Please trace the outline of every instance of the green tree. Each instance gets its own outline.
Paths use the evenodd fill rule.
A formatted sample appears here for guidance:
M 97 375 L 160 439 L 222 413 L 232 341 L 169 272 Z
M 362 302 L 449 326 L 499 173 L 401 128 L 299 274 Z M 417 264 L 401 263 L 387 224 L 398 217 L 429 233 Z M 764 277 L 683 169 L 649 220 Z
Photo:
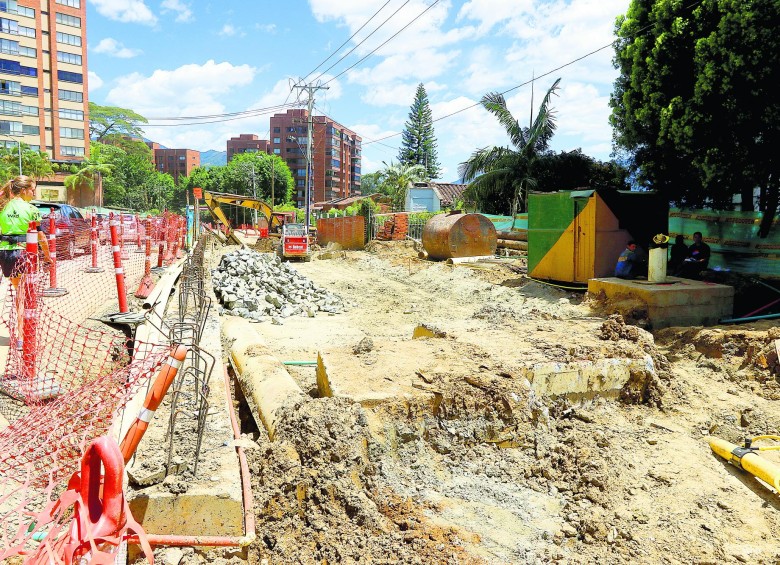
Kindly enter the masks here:
M 105 142 L 109 138 L 126 136 L 139 139 L 143 134 L 140 124 L 147 124 L 147 119 L 132 110 L 118 107 L 100 105 L 89 102 L 89 121 L 90 137 L 99 142 Z
M 510 213 L 513 217 L 517 212 L 526 210 L 527 194 L 530 189 L 536 187 L 537 181 L 533 173 L 533 168 L 537 160 L 547 149 L 556 128 L 554 112 L 550 105 L 551 99 L 558 88 L 561 79 L 557 79 L 547 92 L 530 127 L 522 127 L 507 108 L 505 98 L 499 93 L 489 93 L 482 97 L 481 103 L 486 110 L 495 116 L 506 131 L 512 147 L 498 147 L 477 149 L 469 159 L 459 165 L 459 174 L 469 185 L 464 195 L 468 199 L 474 201 L 481 210 L 492 213 Z
M 425 181 L 427 177 L 425 167 L 418 164 L 406 165 L 400 163 L 396 164 L 392 162 L 389 164 L 382 162 L 385 168 L 380 172 L 382 185 L 384 186 L 385 193 L 391 197 L 393 209 L 397 211 L 402 211 L 405 207 L 405 202 L 408 189 L 412 187 L 414 182 L 421 182 Z
M 78 169 L 76 173 L 65 177 L 63 182 L 66 188 L 73 190 L 78 186 L 86 186 L 93 190 L 98 178 L 105 177 L 111 174 L 113 170 L 113 165 L 105 163 L 96 163 L 88 161 L 84 161 L 81 168 Z
M 364 174 L 361 178 L 361 191 L 364 195 L 368 195 L 381 192 L 382 188 L 381 179 L 381 173 L 377 171 L 378 172 Z
M 398 160 L 401 165 L 422 165 L 425 170 L 426 180 L 439 178 L 440 174 L 440 165 L 437 155 L 437 144 L 432 121 L 432 113 L 424 86 L 421 82 L 417 88 L 414 101 L 411 106 L 407 121 L 402 134 L 402 144 L 399 151 Z
M 270 202 L 271 196 L 271 179 L 273 175 L 274 204 L 285 204 L 291 202 L 294 183 L 292 175 L 285 161 L 277 156 L 259 152 L 251 152 L 236 155 L 226 166 L 222 181 L 222 191 L 229 193 L 256 197 Z
M 776 32 L 777 0 L 706 0 L 694 3 L 666 0 L 632 0 L 627 13 L 616 21 L 615 67 L 620 71 L 611 99 L 615 150 L 627 156 L 631 170 L 640 185 L 657 190 L 675 204 L 730 209 L 736 195 L 741 195 L 743 210 L 752 210 L 754 188 L 760 189 L 759 210 L 764 214 L 760 234 L 765 237 L 777 212 L 780 199 L 780 165 L 776 156 L 780 135 L 780 104 L 773 87 L 780 78 L 780 38 Z
M 96 164 L 106 164 L 112 166 L 112 173 L 103 179 L 104 205 L 131 209 L 137 211 L 145 211 L 152 203 L 153 198 L 155 207 L 160 203 L 160 197 L 148 195 L 147 191 L 159 185 L 159 172 L 155 171 L 151 159 L 151 153 L 148 147 L 143 143 L 106 144 L 93 141 L 91 145 L 91 155 L 90 162 Z M 168 194 L 165 190 L 154 193 Z
M 21 162 L 23 174 L 38 179 L 51 177 L 54 173 L 53 167 L 46 152 L 33 150 L 27 144 L 21 143 Z M 0 148 L 0 175 L 4 183 L 19 174 L 19 154 L 20 148 L 17 146 Z
M 580 148 L 572 151 L 562 151 L 557 154 L 551 151 L 540 154 L 532 166 L 532 176 L 537 180 L 535 190 L 542 191 L 570 190 L 580 188 L 630 190 L 630 186 L 627 182 L 628 170 L 614 161 L 606 162 L 601 162 L 583 153 Z

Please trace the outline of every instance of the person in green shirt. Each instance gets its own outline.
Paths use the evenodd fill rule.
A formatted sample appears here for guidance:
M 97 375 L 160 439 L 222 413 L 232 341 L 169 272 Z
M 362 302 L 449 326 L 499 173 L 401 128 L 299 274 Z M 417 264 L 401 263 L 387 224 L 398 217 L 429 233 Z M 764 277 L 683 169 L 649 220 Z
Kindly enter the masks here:
M 4 276 L 9 278 L 16 292 L 17 320 L 17 349 L 22 347 L 24 298 L 19 290 L 23 287 L 19 284 L 23 276 L 23 263 L 26 251 L 26 235 L 30 221 L 36 221 L 38 230 L 38 241 L 43 254 L 43 261 L 48 264 L 52 261 L 49 256 L 48 243 L 41 229 L 41 218 L 40 211 L 28 202 L 34 198 L 36 182 L 23 174 L 12 179 L 1 188 L 0 201 L 6 202 L 0 211 L 0 267 Z

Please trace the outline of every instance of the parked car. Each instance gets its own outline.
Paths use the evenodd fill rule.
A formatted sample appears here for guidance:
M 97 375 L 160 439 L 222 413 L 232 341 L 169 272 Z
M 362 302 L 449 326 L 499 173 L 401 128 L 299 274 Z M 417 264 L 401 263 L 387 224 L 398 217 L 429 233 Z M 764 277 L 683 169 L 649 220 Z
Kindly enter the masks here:
M 91 222 L 85 219 L 79 210 L 67 204 L 50 202 L 36 201 L 30 202 L 40 210 L 42 218 L 42 230 L 48 238 L 49 232 L 50 214 L 54 213 L 55 223 L 55 234 L 57 242 L 57 252 L 58 258 L 67 259 L 73 258 L 78 250 L 89 252 L 90 248 L 90 234 Z

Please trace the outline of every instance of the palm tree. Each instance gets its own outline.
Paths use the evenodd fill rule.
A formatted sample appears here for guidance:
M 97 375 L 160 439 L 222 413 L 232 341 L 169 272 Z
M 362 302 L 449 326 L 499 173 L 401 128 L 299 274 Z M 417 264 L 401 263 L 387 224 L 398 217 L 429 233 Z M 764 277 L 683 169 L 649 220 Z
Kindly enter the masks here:
M 63 183 L 67 191 L 74 192 L 81 188 L 87 188 L 93 192 L 92 197 L 94 197 L 95 180 L 110 174 L 113 170 L 114 166 L 110 164 L 84 161 L 81 167 L 75 173 L 64 178 Z M 102 206 L 103 193 L 100 191 L 98 201 L 93 200 L 93 204 Z
M 102 163 L 92 163 L 85 161 L 82 167 L 74 174 L 66 176 L 63 182 L 67 189 L 72 190 L 79 186 L 86 186 L 94 190 L 95 179 L 102 175 L 106 175 L 111 173 L 113 169 L 113 165 Z
M 414 182 L 421 182 L 427 180 L 426 175 L 426 169 L 424 165 L 416 164 L 412 165 L 396 164 L 391 161 L 390 165 L 383 161 L 385 169 L 380 172 L 380 181 L 391 198 L 393 209 L 397 211 L 403 210 L 408 189 L 412 187 Z
M 536 117 L 527 128 L 522 127 L 508 109 L 503 95 L 499 93 L 487 93 L 481 100 L 482 106 L 497 118 L 499 122 L 505 129 L 512 146 L 477 149 L 469 159 L 460 165 L 458 170 L 465 183 L 470 183 L 465 195 L 475 201 L 482 209 L 487 208 L 491 211 L 505 210 L 500 200 L 509 196 L 509 209 L 513 218 L 519 209 L 527 210 L 527 195 L 529 190 L 537 185 L 532 172 L 532 166 L 539 156 L 546 150 L 556 128 L 554 112 L 550 105 L 551 98 L 558 88 L 560 77 L 549 89 L 540 106 Z

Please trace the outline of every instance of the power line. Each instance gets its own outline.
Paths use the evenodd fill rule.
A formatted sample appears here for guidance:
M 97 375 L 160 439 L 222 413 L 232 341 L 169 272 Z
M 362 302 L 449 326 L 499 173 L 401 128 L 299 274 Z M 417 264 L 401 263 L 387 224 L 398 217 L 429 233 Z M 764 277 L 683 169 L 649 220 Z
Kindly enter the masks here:
M 198 125 L 204 124 L 219 123 L 261 116 L 287 108 L 294 108 L 300 105 L 297 103 L 291 103 L 248 111 L 244 112 L 239 115 L 234 114 L 224 115 L 215 115 L 208 119 L 184 123 L 180 122 L 172 123 L 152 123 L 138 124 L 143 129 L 149 127 L 174 127 Z M 170 120 L 176 121 L 172 119 L 158 119 L 164 121 Z
M 439 0 L 435 0 L 435 1 L 389 38 L 377 47 L 352 65 L 341 72 L 324 83 L 326 85 L 335 80 L 359 64 L 365 60 L 398 35 L 421 17 L 429 10 L 441 1 Z
M 346 40 L 325 59 L 299 81 L 300 83 L 305 82 L 306 78 L 313 74 L 324 64 L 340 51 L 350 41 L 369 23 L 392 1 L 388 0 L 367 20 Z
M 626 38 L 618 38 L 607 44 L 546 72 L 527 81 L 512 87 L 500 93 L 502 95 L 506 94 L 536 81 L 583 60 L 603 50 L 614 46 L 615 44 L 623 39 L 635 38 L 654 26 L 652 23 L 645 26 Z M 480 101 L 473 104 L 432 120 L 432 124 L 461 113 L 478 106 L 482 106 Z M 368 145 L 386 140 L 400 135 L 404 132 L 397 132 L 377 139 L 364 141 L 362 145 Z M 692 8 L 704 0 L 696 0 L 683 9 L 687 10 Z M 337 75 L 333 80 L 341 75 Z
M 377 31 L 380 29 L 402 9 L 408 4 L 410 0 L 407 0 L 398 8 L 376 28 L 334 63 L 329 67 L 319 74 L 315 81 L 320 79 L 323 75 L 342 61 L 373 35 Z

